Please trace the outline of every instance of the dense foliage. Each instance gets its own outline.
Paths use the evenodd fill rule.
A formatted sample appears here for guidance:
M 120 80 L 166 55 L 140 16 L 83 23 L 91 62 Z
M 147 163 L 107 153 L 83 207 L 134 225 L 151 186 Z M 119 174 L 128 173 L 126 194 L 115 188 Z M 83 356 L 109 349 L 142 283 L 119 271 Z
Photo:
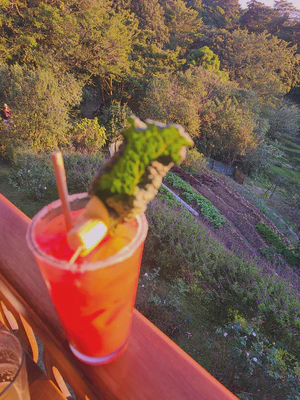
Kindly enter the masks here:
M 159 198 L 151 204 L 147 211 L 147 216 L 150 228 L 144 251 L 142 276 L 138 298 L 138 307 L 197 360 L 223 382 L 242 399 L 266 399 L 269 393 L 272 399 L 297 399 L 299 368 L 297 361 L 299 353 L 299 335 L 300 331 L 299 318 L 300 307 L 299 298 L 295 292 L 299 289 L 299 278 L 290 270 L 283 271 L 272 266 L 256 260 L 245 260 L 225 250 L 221 244 L 208 233 L 204 226 L 183 208 L 168 201 L 163 193 L 163 200 Z M 188 341 L 184 338 L 188 332 L 191 336 Z
M 183 125 L 192 136 L 196 147 L 188 154 L 185 169 L 204 169 L 206 156 L 228 164 L 237 165 L 246 173 L 255 174 L 265 170 L 268 187 L 282 177 L 281 189 L 289 195 L 289 208 L 300 207 L 299 137 L 300 119 L 300 12 L 288 0 L 276 0 L 272 8 L 256 0 L 250 0 L 246 10 L 241 8 L 238 0 L 46 0 L 15 1 L 3 0 L 0 5 L 0 103 L 10 105 L 13 117 L 8 121 L 0 120 L 0 157 L 13 163 L 10 182 L 18 190 L 38 199 L 57 197 L 49 153 L 58 148 L 63 148 L 70 193 L 85 191 L 94 174 L 104 162 L 107 146 L 120 139 L 129 114 Z M 161 190 L 160 199 L 152 203 L 148 211 L 150 229 L 145 248 L 143 290 L 139 295 L 138 303 L 143 312 L 171 336 L 183 327 L 193 332 L 195 340 L 178 340 L 179 344 L 242 399 L 298 399 L 297 386 L 299 382 L 299 306 L 297 276 L 287 268 L 285 272 L 265 263 L 237 258 L 207 234 L 207 230 L 179 207 L 165 190 Z M 166 181 L 185 198 L 200 209 L 203 216 L 217 228 L 225 222 L 216 208 L 175 175 L 169 174 Z M 279 254 L 295 266 L 299 254 L 284 246 L 264 225 L 259 230 Z
M 19 191 L 29 196 L 29 198 L 35 200 L 46 199 L 51 200 L 53 193 L 57 199 L 56 183 L 51 159 L 49 154 L 43 155 L 38 154 L 30 149 L 22 149 L 21 153 L 15 154 L 16 161 L 13 165 L 13 172 L 9 175 L 9 180 L 13 187 Z M 71 148 L 64 152 L 64 161 L 66 172 L 66 176 L 68 184 L 68 190 L 70 194 L 84 192 L 88 191 L 89 185 L 96 173 L 104 163 L 105 157 L 103 153 L 93 151 L 92 153 L 82 150 L 79 152 Z
M 12 138 L 21 144 L 25 142 L 39 151 L 49 150 L 71 144 L 69 132 L 75 132 L 79 125 L 81 91 L 84 86 L 85 107 L 89 108 L 89 104 L 98 104 L 92 116 L 99 118 L 99 124 L 106 128 L 108 143 L 119 139 L 122 126 L 131 110 L 138 115 L 182 124 L 197 139 L 196 144 L 201 153 L 227 163 L 247 163 L 247 157 L 260 168 L 261 156 L 269 157 L 264 143 L 266 134 L 272 138 L 285 133 L 293 123 L 296 130 L 299 125 L 299 111 L 294 108 L 289 118 L 280 118 L 278 114 L 287 113 L 282 97 L 292 89 L 297 92 L 299 81 L 299 11 L 285 0 L 275 1 L 274 9 L 254 0 L 250 1 L 246 10 L 242 10 L 237 0 L 225 1 L 221 0 L 115 1 L 106 0 L 102 2 L 70 0 L 62 2 L 47 0 L 43 1 L 17 2 L 4 1 L 0 7 L 0 50 L 1 58 L 0 101 L 8 103 L 12 109 L 14 125 L 9 130 L 3 126 L 0 146 L 2 155 L 9 158 Z M 91 137 L 89 143 L 82 143 L 83 147 L 99 144 Z M 77 147 L 82 146 L 78 137 L 73 144 Z M 260 129 L 261 124 L 270 125 L 270 129 Z M 277 127 L 273 116 L 278 115 Z

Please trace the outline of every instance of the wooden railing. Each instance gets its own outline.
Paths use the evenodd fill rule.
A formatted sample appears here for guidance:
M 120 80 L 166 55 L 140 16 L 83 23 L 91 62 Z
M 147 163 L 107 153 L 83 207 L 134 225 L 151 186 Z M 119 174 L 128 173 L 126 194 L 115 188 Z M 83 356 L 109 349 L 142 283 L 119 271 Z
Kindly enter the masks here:
M 0 194 L 0 290 L 2 314 L 7 324 L 15 323 L 24 346 L 36 362 L 38 355 L 38 349 L 34 338 L 33 331 L 43 343 L 44 351 L 44 361 L 48 377 L 53 380 L 66 396 L 70 395 L 63 381 L 67 382 L 74 392 L 78 400 L 101 399 L 106 400 L 147 400 L 224 400 L 237 398 L 135 309 L 133 323 L 128 349 L 119 359 L 105 366 L 94 367 L 81 363 L 72 354 L 43 280 L 32 255 L 26 245 L 25 235 L 30 219 Z M 12 315 L 16 318 L 13 322 L 7 321 Z

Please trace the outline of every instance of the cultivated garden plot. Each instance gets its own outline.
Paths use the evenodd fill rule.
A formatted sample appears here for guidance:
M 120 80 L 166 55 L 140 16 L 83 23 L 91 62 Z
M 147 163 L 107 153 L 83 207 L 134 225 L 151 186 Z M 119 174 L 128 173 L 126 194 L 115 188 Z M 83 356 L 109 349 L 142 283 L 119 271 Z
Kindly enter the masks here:
M 291 246 L 287 239 L 279 232 L 271 221 L 236 191 L 220 179 L 216 177 L 212 177 L 208 180 L 204 179 L 208 172 L 191 174 L 179 167 L 174 167 L 171 174 L 166 177 L 166 181 L 169 186 L 184 199 L 189 201 L 194 205 L 195 209 L 199 208 L 201 214 L 200 218 L 205 220 L 210 228 L 226 247 L 242 255 L 247 255 L 253 257 L 258 256 L 264 249 L 269 249 L 269 243 L 263 239 L 262 235 L 258 232 L 257 227 L 259 223 L 263 223 L 275 231 L 286 246 Z M 200 196 L 204 197 L 211 206 L 201 206 L 199 199 L 197 203 L 196 193 Z M 194 191 L 194 196 L 188 193 Z M 188 187 L 187 182 L 192 186 Z

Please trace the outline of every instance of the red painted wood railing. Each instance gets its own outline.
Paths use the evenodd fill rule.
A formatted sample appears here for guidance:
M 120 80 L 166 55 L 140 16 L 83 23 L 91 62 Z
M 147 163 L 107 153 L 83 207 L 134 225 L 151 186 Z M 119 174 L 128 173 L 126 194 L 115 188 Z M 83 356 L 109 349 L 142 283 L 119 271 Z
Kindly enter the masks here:
M 47 352 L 46 363 L 48 368 L 55 366 L 73 389 L 78 399 L 133 400 L 153 399 L 162 400 L 232 400 L 237 398 L 150 322 L 135 310 L 132 331 L 127 351 L 116 361 L 105 366 L 93 367 L 84 364 L 75 359 L 68 347 L 67 341 L 44 283 L 34 259 L 26 245 L 25 235 L 30 219 L 0 194 L 0 294 L 7 306 L 12 308 L 22 315 L 42 341 Z

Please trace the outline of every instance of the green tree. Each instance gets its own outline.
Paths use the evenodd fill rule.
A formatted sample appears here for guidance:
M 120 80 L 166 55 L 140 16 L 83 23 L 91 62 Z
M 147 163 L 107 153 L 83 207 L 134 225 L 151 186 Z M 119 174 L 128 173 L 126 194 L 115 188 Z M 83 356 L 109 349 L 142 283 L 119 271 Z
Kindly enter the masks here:
M 285 19 L 281 16 L 279 12 L 273 8 L 268 6 L 261 2 L 256 0 L 251 0 L 248 4 L 247 10 L 240 19 L 241 26 L 247 29 L 251 32 L 260 33 L 264 31 L 267 31 L 273 34 L 277 34 L 280 29 L 284 23 Z
M 251 149 L 255 149 L 258 143 L 258 140 L 254 132 L 255 123 L 253 113 L 240 107 L 238 103 L 235 99 L 229 98 L 222 101 L 217 100 L 208 104 L 201 113 L 201 126 L 200 135 L 196 143 L 197 149 L 206 156 L 215 158 L 226 163 L 231 164 L 235 161 L 239 160 Z
M 203 20 L 206 24 L 214 26 L 218 28 L 228 28 L 233 26 L 240 16 L 241 8 L 238 0 L 203 0 L 203 11 L 202 9 Z
M 275 0 L 274 3 L 274 9 L 278 11 L 281 15 L 286 17 L 290 19 L 299 18 L 300 14 L 300 10 L 295 7 L 292 2 L 291 2 L 287 0 Z
M 170 37 L 169 30 L 166 24 L 165 15 L 165 10 L 157 0 L 145 1 L 133 0 L 131 7 L 139 21 L 139 25 L 138 40 L 135 41 L 131 55 L 131 72 L 129 80 L 127 84 L 126 89 L 138 104 L 138 99 L 144 96 L 146 87 L 153 76 L 171 71 L 174 71 L 180 68 L 184 61 L 179 58 L 180 49 L 175 50 L 167 49 Z
M 265 107 L 263 110 L 265 117 L 267 117 L 269 122 L 269 128 L 267 132 L 267 136 L 273 139 L 279 139 L 283 137 L 296 136 L 299 131 L 300 127 L 300 112 L 298 107 L 294 104 L 288 101 L 284 101 L 279 104 L 275 107 Z
M 166 24 L 169 30 L 170 36 L 170 40 L 168 46 L 169 48 L 174 49 L 178 47 L 185 48 L 195 40 L 200 34 L 202 23 L 201 19 L 199 17 L 198 12 L 190 7 L 187 7 L 183 0 L 166 0 L 168 1 L 161 2 L 165 10 Z
M 274 8 L 279 14 L 281 18 L 284 22 L 279 32 L 278 33 L 278 37 L 292 43 L 298 45 L 298 53 L 300 53 L 300 9 L 297 9 L 291 2 L 284 0 L 278 0 L 274 2 Z
M 149 84 L 147 91 L 141 105 L 140 112 L 143 118 L 150 118 L 160 120 L 163 122 L 174 122 L 183 125 L 190 134 L 195 137 L 199 135 L 200 125 L 200 114 L 202 109 L 209 100 L 217 97 L 222 98 L 226 97 L 235 87 L 234 83 L 226 81 L 222 75 L 218 74 L 218 71 L 211 71 L 201 67 L 191 67 L 183 72 L 165 74 L 153 77 Z
M 145 41 L 141 41 L 135 44 L 132 56 L 132 64 L 131 73 L 126 90 L 133 98 L 136 105 L 134 109 L 138 109 L 140 99 L 144 98 L 147 86 L 154 76 L 171 73 L 181 69 L 186 60 L 180 58 L 180 49 L 175 50 L 166 49 L 162 49 L 154 44 L 148 45 Z
M 112 0 L 112 7 L 116 10 L 118 11 L 123 10 L 129 10 L 131 6 L 132 0 Z
M 203 9 L 203 4 L 202 0 L 185 0 L 186 5 L 190 8 L 190 7 L 197 11 L 199 13 L 201 13 Z
M 205 69 L 216 72 L 226 80 L 228 79 L 228 74 L 225 72 L 220 70 L 220 61 L 218 55 L 216 55 L 208 46 L 204 46 L 198 49 L 193 49 L 188 53 L 187 60 L 187 65 L 200 66 L 201 66 Z
M 60 146 L 68 143 L 68 138 L 66 134 L 69 128 L 69 113 L 72 107 L 79 105 L 81 98 L 81 93 L 82 89 L 74 77 L 66 74 L 62 77 L 56 77 L 52 71 L 43 69 L 35 70 L 30 70 L 28 67 L 17 65 L 12 66 L 0 65 L 0 101 L 8 103 L 12 110 L 13 122 L 14 124 L 10 127 L 10 131 L 13 143 L 5 143 L 8 148 L 10 144 L 16 146 L 21 143 L 35 147 L 39 151 L 52 150 Z
M 212 70 L 219 70 L 220 68 L 220 64 L 219 57 L 215 54 L 213 52 L 208 46 L 203 46 L 202 48 L 196 49 L 191 50 L 187 58 L 187 63 L 193 65 L 202 65 L 204 68 Z
M 242 88 L 251 89 L 255 91 L 264 102 L 273 102 L 278 98 L 289 92 L 292 87 L 297 85 L 299 81 L 299 57 L 296 53 L 296 47 L 265 32 L 258 34 L 239 29 L 235 30 L 231 33 L 225 30 L 211 31 L 211 47 L 214 52 L 219 55 L 222 67 L 224 70 L 228 71 L 230 78 L 238 82 Z
M 184 126 L 187 131 L 193 136 L 197 135 L 200 127 L 199 115 L 199 104 L 197 101 L 193 84 L 196 80 L 186 74 L 181 73 L 174 75 L 170 74 L 166 75 L 155 76 L 152 80 L 149 86 L 144 100 L 141 106 L 140 113 L 144 119 L 149 118 L 158 120 L 166 123 L 171 122 L 178 123 Z M 198 83 L 198 99 L 204 94 L 204 88 L 201 90 Z
M 266 31 L 279 38 L 291 43 L 300 45 L 299 37 L 297 35 L 300 14 L 300 10 L 296 9 L 291 2 L 284 0 L 278 0 L 274 2 L 274 8 L 267 6 L 261 2 L 254 0 L 248 3 L 248 9 L 242 16 L 240 19 L 241 28 L 247 29 L 251 32 L 259 33 Z
M 241 8 L 239 1 L 240 0 L 203 0 L 203 4 L 207 9 L 207 7 L 222 8 L 225 14 L 228 21 L 231 20 L 238 18 L 240 14 Z
M 72 71 L 86 80 L 95 79 L 102 89 L 104 96 L 111 97 L 113 92 L 117 88 L 121 94 L 120 87 L 123 81 L 127 79 L 131 65 L 130 55 L 137 31 L 138 22 L 128 10 L 117 11 L 108 0 L 99 2 L 91 0 L 82 1 L 78 0 L 59 1 L 46 0 L 42 2 L 38 1 L 11 2 L 7 5 L 0 5 L 0 31 L 1 35 L 0 44 L 0 52 L 3 62 L 24 64 L 37 68 L 45 65 L 45 58 L 60 62 L 62 71 Z
M 89 152 L 96 152 L 100 150 L 104 146 L 106 142 L 106 132 L 104 127 L 100 126 L 97 118 L 91 119 L 84 118 L 80 120 L 77 120 L 71 130 L 71 139 L 74 146 L 76 150 L 86 150 Z
M 163 7 L 159 4 L 159 0 L 131 0 L 131 9 L 137 17 L 139 21 L 139 27 L 142 31 L 146 38 L 146 42 L 149 44 L 154 44 L 160 48 L 164 46 L 169 40 L 169 30 L 165 23 L 165 13 Z
M 132 112 L 128 106 L 117 101 L 113 101 L 110 105 L 104 106 L 101 111 L 101 114 L 99 118 L 100 124 L 105 126 L 106 130 L 106 134 L 108 142 L 110 143 L 114 142 L 118 140 L 122 140 L 122 133 L 127 126 L 129 126 L 128 119 Z

